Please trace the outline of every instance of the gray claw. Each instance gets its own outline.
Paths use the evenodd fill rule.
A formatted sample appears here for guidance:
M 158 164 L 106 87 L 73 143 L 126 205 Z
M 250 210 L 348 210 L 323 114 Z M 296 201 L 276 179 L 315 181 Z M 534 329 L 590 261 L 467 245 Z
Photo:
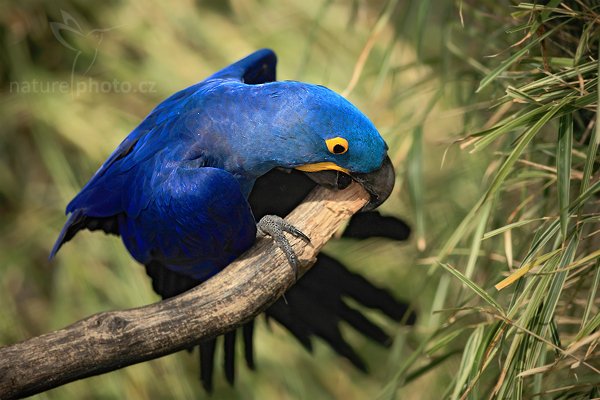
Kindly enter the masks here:
M 296 279 L 298 278 L 298 259 L 294 251 L 287 238 L 285 237 L 284 232 L 290 233 L 292 235 L 300 238 L 310 243 L 310 239 L 304 233 L 280 217 L 275 215 L 266 215 L 261 218 L 257 225 L 257 229 L 259 234 L 271 236 L 277 245 L 287 257 L 288 261 L 294 272 Z

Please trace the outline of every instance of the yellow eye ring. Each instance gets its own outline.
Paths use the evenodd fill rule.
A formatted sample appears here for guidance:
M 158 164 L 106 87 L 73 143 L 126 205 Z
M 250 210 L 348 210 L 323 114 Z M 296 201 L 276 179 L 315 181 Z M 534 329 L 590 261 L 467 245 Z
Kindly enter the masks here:
M 336 154 L 337 155 L 343 154 L 347 152 L 349 147 L 348 142 L 347 140 L 341 137 L 336 137 L 334 138 L 328 139 L 325 141 L 328 149 L 332 154 Z

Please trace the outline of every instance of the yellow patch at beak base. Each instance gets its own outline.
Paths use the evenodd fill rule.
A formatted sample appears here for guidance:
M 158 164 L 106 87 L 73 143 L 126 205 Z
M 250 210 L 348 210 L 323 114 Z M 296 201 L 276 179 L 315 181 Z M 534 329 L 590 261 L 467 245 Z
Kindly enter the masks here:
M 295 169 L 305 172 L 314 172 L 326 170 L 335 170 L 340 171 L 345 173 L 349 173 L 349 170 L 339 166 L 337 164 L 330 162 L 321 162 L 317 163 L 307 164 L 295 167 Z

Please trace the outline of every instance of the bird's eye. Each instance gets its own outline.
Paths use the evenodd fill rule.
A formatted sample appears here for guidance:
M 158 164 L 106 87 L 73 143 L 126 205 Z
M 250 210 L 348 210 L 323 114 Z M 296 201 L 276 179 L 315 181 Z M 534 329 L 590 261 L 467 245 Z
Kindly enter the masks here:
M 334 154 L 343 154 L 347 152 L 348 150 L 348 141 L 345 139 L 341 137 L 334 137 L 336 138 L 327 139 L 326 142 L 327 147 L 330 152 Z

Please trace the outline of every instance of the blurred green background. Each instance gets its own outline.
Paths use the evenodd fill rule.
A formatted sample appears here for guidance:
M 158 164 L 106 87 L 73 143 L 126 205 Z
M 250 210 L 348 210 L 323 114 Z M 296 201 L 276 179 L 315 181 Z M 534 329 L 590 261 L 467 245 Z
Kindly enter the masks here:
M 391 349 L 379 348 L 344 326 L 344 334 L 368 361 L 371 372 L 364 376 L 320 342 L 309 355 L 279 325 L 259 323 L 256 338 L 257 373 L 239 365 L 235 389 L 229 387 L 218 370 L 214 398 L 273 399 L 321 398 L 342 399 L 396 398 L 409 399 L 487 398 L 494 391 L 497 398 L 590 398 L 600 375 L 584 364 L 599 367 L 597 345 L 599 269 L 597 263 L 597 152 L 596 140 L 598 3 L 550 1 L 545 9 L 510 1 L 207 0 L 173 2 L 4 0 L 0 5 L 0 301 L 0 346 L 57 329 L 99 311 L 141 306 L 158 300 L 143 269 L 130 258 L 118 238 L 88 233 L 79 234 L 51 263 L 46 257 L 65 219 L 64 207 L 116 146 L 160 100 L 259 48 L 270 47 L 278 53 L 278 79 L 301 80 L 327 86 L 345 95 L 371 118 L 387 141 L 398 174 L 395 192 L 381 210 L 406 220 L 414 229 L 409 243 L 333 241 L 326 248 L 349 266 L 414 305 L 420 317 L 415 327 L 401 327 L 370 311 L 396 339 Z M 184 352 L 64 386 L 36 396 L 41 399 L 206 398 L 198 381 L 197 357 Z M 533 274 L 500 293 L 492 287 L 512 270 L 538 258 L 540 275 Z M 580 365 L 574 365 L 563 349 L 586 338 Z M 562 228 L 548 231 L 547 249 L 532 247 L 550 222 Z M 532 88 L 523 85 L 558 76 Z M 536 339 L 526 343 L 517 338 L 529 335 Z M 577 237 L 577 251 L 566 251 Z M 562 134 L 555 138 L 560 117 Z M 584 68 L 568 76 L 559 74 Z M 571 175 L 580 178 L 570 186 Z M 555 367 L 531 371 L 555 363 Z

